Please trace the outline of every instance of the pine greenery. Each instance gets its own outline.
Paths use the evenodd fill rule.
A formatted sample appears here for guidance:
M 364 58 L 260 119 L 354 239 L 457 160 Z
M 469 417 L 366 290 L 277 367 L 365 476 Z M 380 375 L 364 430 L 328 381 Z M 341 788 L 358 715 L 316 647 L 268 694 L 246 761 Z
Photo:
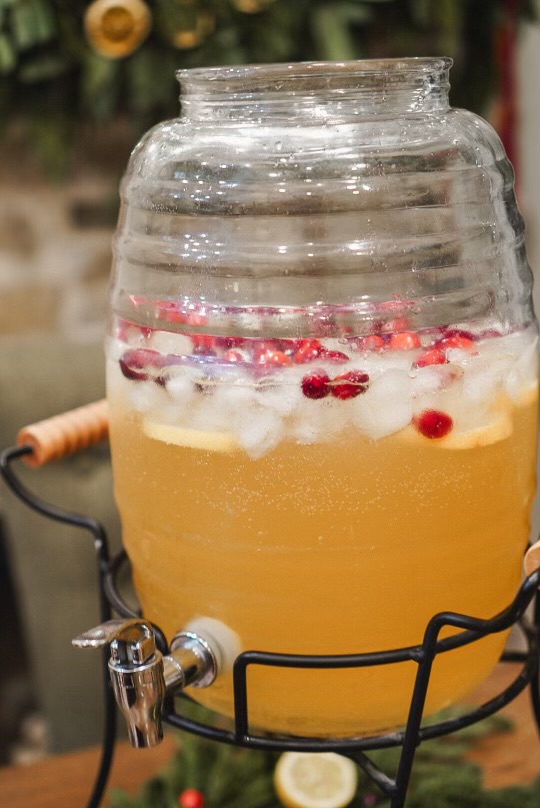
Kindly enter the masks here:
M 145 784 L 138 795 L 132 798 L 117 790 L 110 793 L 110 808 L 178 808 L 182 790 L 195 788 L 204 795 L 204 808 L 280 808 L 273 786 L 273 771 L 279 755 L 235 748 L 182 733 L 178 737 L 178 750 L 165 770 Z M 495 716 L 456 733 L 423 743 L 417 751 L 406 808 L 537 808 L 540 804 L 540 777 L 531 786 L 520 786 L 488 791 L 483 787 L 481 770 L 478 766 L 465 760 L 464 755 L 477 738 L 495 733 L 508 731 L 511 727 L 505 719 Z M 390 803 L 364 774 L 360 772 L 358 792 L 349 808 L 389 808 Z M 393 749 L 369 753 L 371 760 L 390 776 L 394 775 L 398 764 L 400 751 Z
M 121 114 L 133 126 L 133 139 L 155 122 L 178 114 L 178 91 L 174 74 L 177 68 L 210 65 L 414 55 L 450 55 L 456 59 L 453 74 L 453 103 L 480 112 L 496 80 L 494 41 L 507 7 L 505 0 L 293 0 L 145 0 L 154 18 L 151 33 L 140 47 L 124 59 L 109 59 L 96 53 L 85 37 L 83 19 L 90 0 L 0 0 L 0 121 L 25 120 L 34 139 L 45 141 L 40 150 L 49 152 L 52 144 L 74 142 L 82 127 L 114 119 Z M 197 46 L 179 49 L 177 33 L 194 29 L 202 12 L 213 24 Z M 520 19 L 534 19 L 535 0 L 516 0 Z

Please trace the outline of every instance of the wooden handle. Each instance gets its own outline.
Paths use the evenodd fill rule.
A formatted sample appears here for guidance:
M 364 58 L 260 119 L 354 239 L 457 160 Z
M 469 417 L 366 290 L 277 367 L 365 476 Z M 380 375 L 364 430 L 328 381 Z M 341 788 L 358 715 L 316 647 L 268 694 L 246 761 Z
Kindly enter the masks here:
M 524 562 L 524 566 L 526 575 L 529 576 L 540 568 L 540 540 L 529 548 L 525 555 Z
M 17 445 L 31 445 L 33 452 L 23 458 L 30 467 L 39 467 L 51 461 L 80 451 L 107 438 L 109 425 L 107 404 L 106 399 L 98 401 L 58 415 L 34 424 L 22 428 L 17 437 Z

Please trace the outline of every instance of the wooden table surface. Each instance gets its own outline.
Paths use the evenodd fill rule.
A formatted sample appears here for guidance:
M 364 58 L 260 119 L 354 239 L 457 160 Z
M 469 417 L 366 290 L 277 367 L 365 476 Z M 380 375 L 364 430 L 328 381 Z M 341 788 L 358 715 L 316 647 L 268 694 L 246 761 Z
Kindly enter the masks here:
M 0 808 L 85 808 L 99 758 L 99 750 L 92 749 L 49 758 L 38 763 L 26 766 L 0 768 Z M 483 766 L 486 785 L 492 787 L 529 783 L 540 774 L 540 742 L 529 704 L 529 695 L 526 691 L 506 707 L 503 713 L 510 718 L 514 726 L 512 733 L 493 736 L 479 741 L 468 757 Z M 133 750 L 123 743 L 117 746 L 109 784 L 135 794 L 142 783 L 152 776 L 170 760 L 175 747 L 174 740 L 167 736 L 165 741 L 153 750 Z M 500 691 L 518 670 L 518 666 L 507 664 L 499 666 L 489 680 L 471 695 L 467 703 L 481 703 Z

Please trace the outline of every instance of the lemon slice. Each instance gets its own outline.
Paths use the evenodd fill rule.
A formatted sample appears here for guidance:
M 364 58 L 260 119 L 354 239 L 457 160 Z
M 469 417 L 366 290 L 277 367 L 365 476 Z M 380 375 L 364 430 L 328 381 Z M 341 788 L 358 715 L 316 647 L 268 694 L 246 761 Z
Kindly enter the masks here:
M 235 436 L 231 433 L 223 432 L 196 430 L 178 426 L 165 424 L 146 419 L 143 423 L 143 431 L 147 437 L 172 445 L 202 450 L 224 453 L 234 451 L 238 446 Z
M 350 759 L 334 753 L 310 753 L 286 752 L 280 756 L 274 774 L 274 786 L 279 799 L 286 808 L 343 808 L 351 802 L 356 794 L 358 778 L 357 767 Z
M 449 434 L 442 438 L 430 438 L 423 436 L 412 424 L 400 432 L 406 442 L 412 445 L 419 445 L 441 449 L 454 450 L 464 450 L 485 447 L 509 438 L 513 432 L 513 422 L 510 412 L 506 410 L 492 414 L 490 420 L 481 425 L 467 429 L 454 428 Z

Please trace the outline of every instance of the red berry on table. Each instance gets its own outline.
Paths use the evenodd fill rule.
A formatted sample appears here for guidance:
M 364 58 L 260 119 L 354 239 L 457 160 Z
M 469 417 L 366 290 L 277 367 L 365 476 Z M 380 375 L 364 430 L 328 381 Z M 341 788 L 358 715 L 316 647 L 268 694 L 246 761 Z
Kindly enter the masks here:
M 331 390 L 331 394 L 338 399 L 344 400 L 355 397 L 367 391 L 367 384 L 369 381 L 369 375 L 361 370 L 353 370 L 335 377 L 332 383 Z
M 203 808 L 204 804 L 204 795 L 197 789 L 189 788 L 191 789 L 185 789 L 179 796 L 178 801 L 180 808 Z
M 389 345 L 390 349 L 397 350 L 411 350 L 420 347 L 421 343 L 417 334 L 409 331 L 402 331 L 391 335 Z
M 301 384 L 303 394 L 308 398 L 313 399 L 320 399 L 326 397 L 330 392 L 330 377 L 323 371 L 318 371 L 314 373 L 303 377 Z
M 425 410 L 413 418 L 413 424 L 419 432 L 427 438 L 432 439 L 439 439 L 444 437 L 450 433 L 453 427 L 453 419 L 447 413 L 436 410 Z
M 422 368 L 428 366 L 443 364 L 448 362 L 445 351 L 440 348 L 432 348 L 423 352 L 413 364 L 413 368 Z

